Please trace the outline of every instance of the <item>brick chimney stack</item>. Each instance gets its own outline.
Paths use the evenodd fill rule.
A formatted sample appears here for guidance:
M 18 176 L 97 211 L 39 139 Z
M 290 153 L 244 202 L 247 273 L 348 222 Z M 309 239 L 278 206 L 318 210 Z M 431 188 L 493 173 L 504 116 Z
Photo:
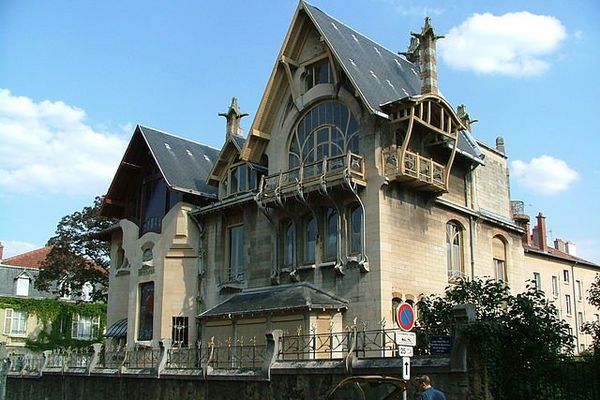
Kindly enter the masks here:
M 420 34 L 414 33 L 410 34 L 418 39 L 419 41 L 418 51 L 419 49 L 419 56 L 421 79 L 422 85 L 421 90 L 421 94 L 438 94 L 437 58 L 436 55 L 436 46 L 435 42 L 444 36 L 436 36 L 433 29 L 430 18 L 426 16 L 424 25 Z
M 226 126 L 226 136 L 225 140 L 227 140 L 231 134 L 233 136 L 243 137 L 243 131 L 240 126 L 240 122 L 241 118 L 250 115 L 246 113 L 241 113 L 237 103 L 237 98 L 233 97 L 230 107 L 226 113 L 220 113 L 217 115 L 225 117 L 227 121 Z
M 546 227 L 545 218 L 541 212 L 536 216 L 537 222 L 536 232 L 537 238 L 537 243 L 540 249 L 545 252 L 548 250 L 547 240 Z

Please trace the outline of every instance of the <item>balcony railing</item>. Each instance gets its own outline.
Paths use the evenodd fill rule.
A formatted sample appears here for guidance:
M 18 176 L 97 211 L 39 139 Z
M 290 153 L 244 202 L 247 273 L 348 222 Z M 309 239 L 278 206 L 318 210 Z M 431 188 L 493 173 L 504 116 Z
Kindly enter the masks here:
M 364 160 L 362 156 L 350 153 L 340 155 L 331 157 L 311 163 L 303 164 L 300 166 L 289 170 L 263 177 L 261 184 L 259 196 L 264 197 L 268 197 L 277 190 L 283 193 L 294 190 L 298 184 L 302 184 L 306 191 L 319 186 L 323 177 L 329 183 L 343 180 L 346 171 L 354 182 L 364 185 L 365 171 Z
M 417 153 L 408 151 L 402 152 L 402 148 L 396 149 L 383 149 L 384 170 L 385 176 L 389 179 L 412 182 L 417 186 L 420 186 L 423 190 L 434 191 L 443 191 L 447 190 L 445 178 L 446 174 L 446 167 L 443 165 L 434 161 L 430 158 L 424 157 Z

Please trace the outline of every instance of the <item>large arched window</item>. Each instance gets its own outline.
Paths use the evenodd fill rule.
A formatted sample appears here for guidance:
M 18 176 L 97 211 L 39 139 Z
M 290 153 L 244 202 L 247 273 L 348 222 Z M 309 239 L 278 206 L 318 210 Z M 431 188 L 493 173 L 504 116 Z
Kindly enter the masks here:
M 309 163 L 348 152 L 359 153 L 359 146 L 358 123 L 355 118 L 345 105 L 337 101 L 325 101 L 317 105 L 307 112 L 297 125 L 292 134 L 289 150 L 289 169 L 297 167 L 302 163 Z
M 463 241 L 462 236 L 462 230 L 459 224 L 455 222 L 448 222 L 446 225 L 446 244 L 447 266 L 448 278 L 449 280 L 460 277 L 464 275 Z
M 506 256 L 506 244 L 504 240 L 501 236 L 495 236 L 492 240 L 493 261 L 494 269 L 494 276 L 496 280 L 507 282 Z

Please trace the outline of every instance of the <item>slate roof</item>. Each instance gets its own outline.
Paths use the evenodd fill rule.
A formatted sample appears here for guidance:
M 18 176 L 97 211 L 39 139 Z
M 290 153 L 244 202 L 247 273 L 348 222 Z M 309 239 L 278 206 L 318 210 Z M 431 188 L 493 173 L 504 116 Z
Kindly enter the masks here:
M 313 309 L 341 310 L 347 308 L 348 301 L 344 299 L 328 293 L 306 283 L 284 285 L 254 289 L 248 289 L 234 295 L 222 303 L 200 314 L 199 318 L 206 318 L 224 316 L 241 316 L 249 314 L 257 314 L 271 312 L 307 311 Z
M 318 8 L 303 1 L 304 8 L 322 35 L 344 70 L 373 112 L 386 115 L 382 110 L 381 105 L 408 97 L 421 95 L 421 80 L 417 67 L 412 63 L 361 34 L 323 12 Z M 466 131 L 460 131 L 457 149 L 460 154 L 481 163 L 483 153 L 470 133 Z
M 207 178 L 219 154 L 219 150 L 205 145 L 148 127 L 137 125 L 140 131 L 160 169 L 169 187 L 174 190 L 217 198 L 217 188 L 207 184 Z
M 231 138 L 238 151 L 241 151 L 245 143 L 246 139 L 243 137 L 232 135 L 230 135 Z
M 420 94 L 421 86 L 420 76 L 415 65 L 400 56 L 350 28 L 341 22 L 324 13 L 318 8 L 304 2 L 305 9 L 317 28 L 323 36 L 331 51 L 336 54 L 337 58 L 345 72 L 353 82 L 355 87 L 361 92 L 368 105 L 373 111 L 382 113 L 380 105 L 403 98 Z
M 0 296 L 15 297 L 16 284 L 15 280 L 21 275 L 25 275 L 30 278 L 29 293 L 28 298 L 56 298 L 51 292 L 40 291 L 35 288 L 33 284 L 39 273 L 38 267 L 29 267 L 6 265 L 0 262 Z

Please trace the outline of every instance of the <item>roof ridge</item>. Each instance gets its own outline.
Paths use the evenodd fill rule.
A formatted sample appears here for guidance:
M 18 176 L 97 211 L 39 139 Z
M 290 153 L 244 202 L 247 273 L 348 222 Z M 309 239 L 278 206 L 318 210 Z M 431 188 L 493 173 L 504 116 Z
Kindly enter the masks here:
M 169 136 L 182 140 L 189 142 L 206 147 L 210 148 L 214 150 L 220 151 L 220 149 L 214 147 L 194 140 L 187 138 L 159 129 L 149 126 L 138 123 L 137 125 L 143 130 L 144 128 L 153 130 L 155 131 L 163 134 Z
M 7 258 L 1 259 L 2 263 L 3 263 L 8 260 L 14 259 L 15 258 L 20 257 L 34 253 L 42 251 L 47 249 L 51 249 L 53 247 L 51 246 L 44 246 L 39 248 L 38 248 L 24 252 Z
M 348 29 L 355 33 L 356 33 L 364 38 L 369 41 L 380 47 L 386 51 L 394 57 L 398 57 L 399 59 L 413 67 L 417 66 L 408 60 L 403 56 L 397 52 L 391 50 L 385 46 L 376 41 L 372 39 L 368 36 L 356 30 L 345 23 L 334 17 L 322 10 L 318 7 L 311 4 L 305 1 L 301 0 L 302 3 L 309 7 L 319 11 L 325 15 L 329 18 L 339 23 L 344 26 Z

